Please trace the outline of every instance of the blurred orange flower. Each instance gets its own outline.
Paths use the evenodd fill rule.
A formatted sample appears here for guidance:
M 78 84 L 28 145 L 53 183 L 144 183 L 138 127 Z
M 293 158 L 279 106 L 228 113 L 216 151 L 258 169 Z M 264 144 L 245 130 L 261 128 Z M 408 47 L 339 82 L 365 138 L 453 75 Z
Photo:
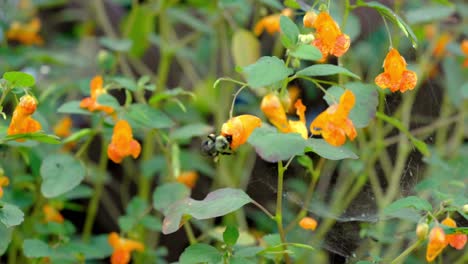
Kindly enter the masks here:
M 442 57 L 445 54 L 446 48 L 448 44 L 452 39 L 451 35 L 449 33 L 445 32 L 438 38 L 435 46 L 433 51 L 433 55 L 438 58 Z
M 197 172 L 195 171 L 184 171 L 186 172 L 182 172 L 177 178 L 177 182 L 181 183 L 185 185 L 189 188 L 192 189 L 195 185 L 199 176 Z
M 133 138 L 132 129 L 126 120 L 119 120 L 114 127 L 113 132 L 111 143 L 109 144 L 107 152 L 109 158 L 116 163 L 121 163 L 124 157 L 131 155 L 133 158 L 137 158 L 140 155 L 141 149 L 140 143 Z
M 221 131 L 221 135 L 225 137 L 230 144 L 231 149 L 234 150 L 245 143 L 246 143 L 249 137 L 254 129 L 261 126 L 261 119 L 255 116 L 251 115 L 240 115 L 230 119 L 222 125 Z
M 456 233 L 454 234 L 450 234 L 446 235 L 446 239 L 448 243 L 451 246 L 456 249 L 459 250 L 463 249 L 467 241 L 467 234 Z M 454 228 L 458 226 L 457 225 L 455 221 L 451 218 L 450 217 L 446 217 L 441 223 L 444 225 Z
M 7 39 L 11 41 L 17 41 L 23 44 L 28 45 L 38 44 L 37 45 L 43 44 L 43 39 L 38 34 L 40 30 L 41 26 L 41 22 L 39 18 L 34 18 L 28 23 L 24 24 L 16 21 L 11 24 L 9 29 L 6 33 Z
M 68 137 L 71 133 L 72 124 L 72 120 L 70 116 L 65 116 L 67 117 L 62 118 L 54 127 L 53 129 L 55 134 L 56 135 L 63 138 Z
M 407 65 L 405 60 L 395 48 L 391 48 L 386 57 L 383 63 L 384 73 L 379 74 L 375 79 L 376 84 L 383 89 L 388 88 L 393 92 L 399 91 L 403 93 L 414 88 L 417 82 L 417 74 L 413 71 L 407 70 L 406 65 Z
M 287 8 L 282 11 L 282 12 L 278 14 L 274 14 L 264 17 L 257 22 L 254 28 L 254 31 L 255 35 L 259 36 L 260 35 L 266 30 L 270 35 L 274 35 L 275 33 L 280 32 L 280 19 L 281 15 L 287 16 L 288 17 L 292 17 L 293 13 L 292 9 Z
M 128 239 L 121 238 L 117 233 L 113 232 L 108 235 L 108 241 L 111 246 L 114 250 L 111 256 L 111 264 L 126 264 L 130 262 L 131 256 L 132 251 L 136 250 L 137 251 L 144 251 L 144 245 L 140 242 Z
M 111 114 L 115 111 L 112 107 L 100 105 L 97 101 L 97 98 L 102 94 L 106 93 L 106 91 L 103 87 L 103 80 L 102 76 L 98 75 L 91 80 L 90 84 L 91 96 L 83 99 L 80 103 L 80 107 L 83 108 L 87 109 L 92 112 L 97 111 L 102 111 L 108 114 Z
M 306 230 L 310 230 L 314 231 L 318 225 L 316 220 L 313 218 L 309 217 L 305 217 L 300 220 L 299 225 L 300 227 Z
M 0 198 L 3 197 L 3 187 L 5 187 L 9 185 L 9 178 L 5 176 L 0 176 Z
M 446 236 L 442 228 L 438 226 L 436 226 L 430 231 L 429 236 L 429 241 L 427 247 L 426 255 L 426 259 L 428 262 L 432 262 L 443 250 L 447 245 Z
M 12 119 L 7 132 L 9 136 L 10 135 L 30 133 L 36 132 L 41 129 L 41 124 L 30 116 L 35 112 L 37 106 L 37 102 L 35 98 L 30 95 L 25 95 L 20 98 L 20 101 L 13 113 Z M 19 141 L 25 141 L 23 140 L 16 140 Z
M 284 108 L 280 101 L 280 100 L 276 93 L 270 93 L 263 97 L 261 104 L 261 110 L 272 124 L 277 127 L 280 132 L 287 133 L 299 133 L 303 138 L 307 139 L 308 133 L 306 126 L 305 114 L 306 108 L 302 103 L 301 99 L 296 100 L 294 106 L 296 109 L 296 113 L 299 117 L 299 120 L 295 121 L 287 119 L 286 113 Z
M 315 39 L 311 44 L 315 46 L 320 50 L 322 54 L 322 59 L 319 61 L 325 61 L 327 56 L 331 54 L 337 57 L 339 57 L 346 53 L 350 46 L 350 39 L 348 35 L 342 33 L 339 26 L 327 12 L 323 11 L 314 19 L 314 17 L 306 14 L 306 18 L 305 26 L 310 26 L 316 29 Z
M 464 67 L 468 67 L 468 38 L 467 40 L 463 40 L 460 46 L 461 49 L 464 55 L 467 57 L 464 61 L 463 65 Z
M 313 28 L 314 22 L 316 21 L 317 17 L 317 16 L 316 12 L 312 11 L 307 11 L 303 18 L 303 23 L 304 27 L 309 28 Z
M 64 222 L 64 218 L 57 209 L 48 204 L 47 204 L 43 206 L 44 220 L 46 222 L 51 222 L 62 223 Z
M 346 136 L 352 141 L 357 135 L 353 122 L 347 117 L 355 104 L 355 96 L 350 90 L 346 90 L 341 96 L 338 104 L 331 105 L 314 119 L 310 126 L 311 133 L 315 135 L 322 135 L 325 141 L 334 146 L 340 146 L 344 144 L 346 140 Z

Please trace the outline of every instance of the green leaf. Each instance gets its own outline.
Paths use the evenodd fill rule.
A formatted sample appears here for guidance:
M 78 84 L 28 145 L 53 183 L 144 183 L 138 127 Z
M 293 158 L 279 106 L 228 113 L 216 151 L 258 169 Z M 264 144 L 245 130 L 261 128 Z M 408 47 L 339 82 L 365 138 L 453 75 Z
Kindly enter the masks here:
M 461 91 L 461 92 L 463 99 L 468 99 L 468 82 L 465 82 L 460 89 Z
M 413 24 L 426 23 L 434 21 L 438 21 L 443 20 L 448 17 L 455 12 L 455 7 L 452 5 L 432 5 L 428 6 L 424 5 L 417 8 L 410 10 L 406 12 L 406 18 L 409 24 Z
M 263 160 L 274 163 L 282 160 L 286 160 L 294 156 L 303 154 L 307 143 L 308 142 L 297 133 L 280 133 L 274 127 L 263 125 L 262 127 L 256 128 L 250 136 L 248 142 L 255 148 L 257 153 Z
M 305 60 L 309 60 L 314 61 L 318 60 L 322 58 L 322 54 L 319 49 L 312 45 L 311 45 L 304 44 L 299 46 L 295 49 L 289 52 L 290 55 L 297 58 Z
M 283 2 L 285 6 L 293 9 L 301 9 L 301 7 L 299 3 L 298 4 L 296 0 L 286 0 Z
M 125 52 L 129 50 L 132 46 L 132 40 L 126 39 L 118 39 L 106 37 L 102 37 L 100 38 L 99 39 L 99 43 L 105 47 L 111 50 L 119 52 Z
M 357 4 L 359 6 L 372 8 L 379 12 L 381 16 L 385 17 L 387 19 L 391 22 L 399 27 L 406 37 L 408 37 L 412 43 L 413 47 L 417 48 L 417 39 L 413 31 L 412 30 L 399 16 L 386 6 L 380 3 L 376 2 L 364 2 L 363 0 L 359 0 Z
M 445 74 L 444 75 L 445 83 L 447 88 L 448 96 L 452 104 L 458 108 L 462 106 L 463 99 L 462 88 L 464 83 L 466 79 L 466 74 L 463 73 L 462 68 L 459 63 L 455 58 L 451 56 L 447 56 L 442 63 L 443 70 Z
M 97 97 L 97 101 L 100 105 L 112 107 L 113 109 L 117 109 L 121 106 L 120 105 L 116 98 L 109 94 L 102 94 Z
M 325 76 L 330 75 L 341 74 L 358 79 L 360 79 L 361 78 L 357 75 L 342 67 L 330 64 L 317 64 L 308 67 L 301 70 L 296 73 L 297 76 Z
M 169 206 L 178 201 L 190 196 L 190 189 L 183 184 L 179 183 L 166 183 L 156 188 L 153 194 L 153 207 L 158 210 L 164 213 L 169 207 Z
M 432 211 L 432 205 L 427 201 L 423 199 L 416 196 L 409 196 L 395 201 L 389 205 L 384 209 L 383 213 L 389 215 L 400 210 L 404 208 L 413 208 L 419 211 Z
M 299 33 L 300 33 L 298 28 L 294 22 L 288 17 L 281 14 L 280 19 L 280 23 L 281 33 L 288 39 L 290 43 L 294 46 L 296 45 Z
M 53 253 L 52 249 L 50 248 L 48 244 L 40 240 L 36 239 L 25 239 L 23 243 L 23 251 L 25 256 L 29 258 L 33 258 L 46 257 L 51 256 Z
M 232 50 L 231 50 L 235 65 L 237 66 L 244 67 L 251 64 L 255 63 L 255 61 L 259 59 L 260 55 L 260 45 L 259 41 L 252 32 L 244 29 L 239 29 L 234 32 L 232 39 Z M 245 48 L 248 47 L 248 49 Z
M 184 199 L 172 204 L 164 213 L 165 215 L 162 232 L 164 234 L 169 234 L 178 230 L 183 215 L 189 215 L 199 220 L 213 218 L 225 215 L 234 211 L 251 202 L 251 198 L 243 191 L 239 189 L 223 188 L 224 189 L 219 189 L 208 194 L 204 199 L 200 201 L 189 198 Z
M 60 106 L 57 110 L 58 113 L 78 114 L 90 115 L 91 113 L 91 112 L 87 110 L 80 107 L 80 101 L 69 101 Z
M 137 89 L 137 83 L 132 79 L 127 77 L 121 76 L 116 76 L 110 79 L 110 80 L 116 83 L 121 87 L 130 91 L 136 91 Z
M 32 140 L 44 143 L 53 144 L 59 144 L 61 143 L 60 138 L 54 135 L 45 134 L 44 132 L 33 132 L 35 133 L 17 134 L 13 135 L 9 135 L 0 140 L 0 144 L 4 143 L 5 142 L 20 139 Z
M 35 80 L 33 76 L 27 73 L 18 71 L 12 71 L 8 72 L 3 73 L 3 79 L 4 79 L 10 82 L 13 87 L 30 87 L 34 85 L 35 84 Z
M 162 222 L 160 219 L 150 215 L 145 215 L 141 220 L 141 224 L 146 228 L 153 231 L 161 231 L 162 229 Z
M 150 45 L 148 37 L 151 33 L 155 31 L 156 20 L 155 19 L 155 13 L 149 5 L 143 4 L 133 6 L 130 12 L 124 21 L 122 27 L 122 31 L 125 37 L 131 40 L 133 44 L 130 49 L 129 53 L 134 57 L 140 57 L 143 55 Z
M 188 247 L 184 250 L 179 259 L 179 264 L 195 264 L 202 263 L 213 264 L 217 264 L 221 262 L 222 258 L 222 254 L 215 248 L 209 245 L 198 243 L 200 244 L 195 244 Z
M 128 109 L 127 113 L 125 113 L 125 119 L 129 121 L 133 127 L 154 128 L 158 129 L 165 128 L 169 128 L 173 126 L 174 122 L 164 113 L 148 105 L 144 104 L 132 104 Z
M 80 140 L 81 138 L 89 136 L 93 134 L 94 133 L 93 129 L 89 128 L 85 128 L 75 132 L 66 138 L 64 139 L 62 143 L 65 144 L 70 142 L 74 142 Z
M 320 156 L 331 160 L 353 159 L 357 159 L 358 157 L 355 153 L 348 149 L 344 146 L 336 147 L 329 144 L 325 141 L 322 139 L 309 138 L 307 141 L 307 147 Z
M 230 246 L 234 246 L 236 243 L 239 237 L 239 232 L 237 228 L 233 226 L 227 226 L 224 232 L 223 233 L 223 239 L 226 245 Z
M 266 86 L 271 85 L 283 80 L 293 73 L 292 69 L 288 68 L 284 63 L 284 61 L 276 57 L 263 56 L 255 63 L 245 67 L 244 66 L 242 70 L 246 77 L 248 85 L 254 88 L 260 88 Z
M 41 164 L 40 173 L 43 180 L 41 187 L 41 192 L 46 198 L 50 198 L 58 196 L 67 192 L 79 185 L 84 178 L 85 174 L 85 169 L 82 165 L 79 160 L 77 160 L 72 156 L 68 154 L 55 154 L 47 157 Z
M 175 130 L 171 133 L 171 138 L 177 141 L 182 141 L 190 139 L 193 137 L 205 136 L 212 132 L 213 131 L 213 127 L 205 124 L 200 123 L 198 124 L 189 124 L 179 128 Z
M 377 109 L 378 101 L 378 94 L 376 86 L 372 84 L 366 84 L 359 82 L 355 82 L 351 83 L 348 83 L 344 86 L 351 91 L 352 91 L 355 96 L 356 101 L 354 106 L 349 115 L 349 117 L 353 122 L 354 126 L 357 128 L 361 128 L 366 127 L 369 123 L 374 117 Z M 333 86 L 327 89 L 327 93 L 323 97 L 329 105 L 336 104 L 340 97 L 344 92 L 343 88 L 337 86 Z
M 13 226 L 16 226 L 22 223 L 24 219 L 24 214 L 17 206 L 7 203 L 0 203 L 0 222 L 4 224 L 6 226 L 5 227 L 9 228 Z
M 0 256 L 2 256 L 6 251 L 10 243 L 12 238 L 13 228 L 7 228 L 4 224 L 0 224 Z

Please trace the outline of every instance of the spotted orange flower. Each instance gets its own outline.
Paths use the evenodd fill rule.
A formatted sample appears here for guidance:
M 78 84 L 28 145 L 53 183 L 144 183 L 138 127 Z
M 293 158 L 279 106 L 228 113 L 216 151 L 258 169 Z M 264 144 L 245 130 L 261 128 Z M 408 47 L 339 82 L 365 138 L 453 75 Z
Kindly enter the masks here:
M 222 125 L 221 131 L 221 135 L 227 138 L 230 145 L 231 150 L 234 150 L 245 143 L 246 143 L 249 137 L 254 130 L 256 128 L 261 126 L 261 119 L 255 116 L 251 115 L 240 115 L 232 118 Z
M 296 109 L 296 113 L 300 119 L 296 121 L 286 119 L 287 118 L 285 110 L 279 98 L 276 93 L 270 93 L 263 97 L 261 104 L 261 110 L 272 124 L 277 127 L 280 132 L 287 133 L 299 133 L 303 138 L 307 139 L 308 135 L 306 124 L 305 115 L 306 107 L 302 103 L 301 99 L 296 100 L 294 106 Z
M 199 176 L 197 172 L 195 171 L 184 171 L 186 172 L 182 172 L 177 178 L 177 182 L 181 183 L 185 185 L 189 188 L 192 189 L 195 185 Z
M 51 222 L 62 223 L 64 222 L 64 218 L 57 209 L 52 206 L 48 204 L 47 204 L 43 206 L 44 221 L 47 222 Z
M 8 177 L 2 175 L 1 177 L 0 175 L 0 198 L 3 197 L 3 187 L 5 187 L 9 185 L 9 181 Z
M 450 234 L 446 235 L 446 239 L 449 245 L 458 250 L 462 250 L 467 242 L 467 234 L 456 233 L 454 234 Z M 457 225 L 455 221 L 451 218 L 450 217 L 446 217 L 441 223 L 444 225 L 454 228 L 458 226 Z
M 426 259 L 428 262 L 432 262 L 443 250 L 447 245 L 446 237 L 445 233 L 441 227 L 437 226 L 430 231 L 429 236 L 429 240 L 426 253 Z
M 121 238 L 117 233 L 113 232 L 108 235 L 108 241 L 112 248 L 113 248 L 113 252 L 111 256 L 111 264 L 126 264 L 130 262 L 131 256 L 132 251 L 140 251 L 140 252 L 144 251 L 144 245 L 140 242 L 128 239 Z
M 379 74 L 375 79 L 375 83 L 382 89 L 389 88 L 393 92 L 400 90 L 401 93 L 405 92 L 409 89 L 410 90 L 414 89 L 417 82 L 417 76 L 415 72 L 406 69 L 406 65 L 407 65 L 405 60 L 395 48 L 391 48 L 386 57 L 383 63 L 384 73 Z
M 355 96 L 350 90 L 346 90 L 341 96 L 338 104 L 334 104 L 330 106 L 323 112 L 314 119 L 310 126 L 311 133 L 315 135 L 322 135 L 325 141 L 334 146 L 340 146 L 344 144 L 347 136 L 352 141 L 357 135 L 354 125 L 351 119 L 348 118 L 349 113 L 355 104 Z
M 70 116 L 67 116 L 63 118 L 54 126 L 54 131 L 55 135 L 56 135 L 63 138 L 68 137 L 72 132 L 71 133 L 72 124 L 72 120 Z
M 119 120 L 114 127 L 111 142 L 108 147 L 107 153 L 109 158 L 116 163 L 121 163 L 124 157 L 131 155 L 133 158 L 137 158 L 140 155 L 141 149 L 140 143 L 133 138 L 132 129 L 128 122 L 124 120 Z
M 280 32 L 280 19 L 281 15 L 287 16 L 288 17 L 292 17 L 293 13 L 292 9 L 287 8 L 282 11 L 282 12 L 278 14 L 274 14 L 264 17 L 257 22 L 254 28 L 254 31 L 255 35 L 259 36 L 260 35 L 266 30 L 270 35 L 274 35 L 275 33 Z
M 34 18 L 28 23 L 24 24 L 16 21 L 11 24 L 9 29 L 6 34 L 7 39 L 11 41 L 17 41 L 23 44 L 28 45 L 38 45 L 43 44 L 43 39 L 39 36 L 39 32 L 41 27 L 41 22 L 39 18 Z
M 25 95 L 20 98 L 20 101 L 13 113 L 12 119 L 7 132 L 9 136 L 10 135 L 30 133 L 36 132 L 41 129 L 41 124 L 30 116 L 35 112 L 37 106 L 37 102 L 35 98 L 30 95 Z M 16 140 L 19 141 L 25 141 L 23 140 Z
M 322 59 L 319 61 L 325 61 L 329 54 L 339 57 L 346 53 L 350 46 L 350 40 L 349 36 L 341 32 L 339 25 L 335 22 L 328 12 L 323 11 L 314 19 L 313 17 L 310 18 L 306 18 L 307 20 L 304 25 L 306 26 L 310 26 L 316 30 L 315 39 L 311 44 L 315 46 L 322 52 Z
M 305 217 L 300 220 L 299 225 L 300 227 L 306 230 L 310 230 L 314 231 L 318 225 L 316 220 L 310 217 Z
M 463 65 L 464 67 L 468 67 L 468 38 L 467 40 L 463 40 L 460 46 L 461 49 L 464 55 L 467 57 L 464 61 Z
M 102 76 L 98 75 L 91 80 L 90 84 L 91 96 L 83 99 L 80 103 L 80 107 L 83 108 L 87 109 L 92 112 L 97 111 L 102 111 L 108 114 L 111 114 L 115 111 L 112 107 L 100 105 L 97 101 L 97 98 L 102 94 L 106 93 L 106 91 L 103 87 L 103 80 Z

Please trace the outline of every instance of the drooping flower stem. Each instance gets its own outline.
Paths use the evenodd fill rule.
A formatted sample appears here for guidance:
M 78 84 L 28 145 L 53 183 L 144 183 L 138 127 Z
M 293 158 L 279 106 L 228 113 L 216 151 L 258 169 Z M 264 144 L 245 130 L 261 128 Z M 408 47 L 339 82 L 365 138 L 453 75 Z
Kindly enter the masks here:
M 277 195 L 276 212 L 275 219 L 277 224 L 278 230 L 281 240 L 283 244 L 287 243 L 284 230 L 283 228 L 282 217 L 282 205 L 283 191 L 284 173 L 287 167 L 283 167 L 283 163 L 280 159 L 280 161 L 278 161 L 278 176 L 277 191 Z M 291 261 L 288 254 L 284 252 L 284 258 L 286 263 L 291 263 Z M 286 245 L 284 245 L 282 250 L 286 251 L 287 249 Z

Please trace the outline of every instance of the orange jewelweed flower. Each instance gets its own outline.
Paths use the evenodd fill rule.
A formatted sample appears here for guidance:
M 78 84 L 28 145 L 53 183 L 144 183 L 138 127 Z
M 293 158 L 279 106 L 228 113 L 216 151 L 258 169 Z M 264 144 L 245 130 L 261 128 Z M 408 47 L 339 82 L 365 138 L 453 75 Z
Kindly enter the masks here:
M 240 115 L 232 118 L 222 125 L 221 131 L 221 135 L 227 138 L 230 143 L 231 150 L 234 150 L 245 143 L 246 143 L 249 137 L 254 130 L 256 128 L 261 126 L 261 119 L 255 116 L 251 115 Z
M 16 21 L 11 24 L 9 29 L 6 34 L 6 39 L 13 41 L 17 41 L 23 44 L 28 45 L 38 44 L 37 45 L 43 44 L 43 39 L 38 34 L 41 27 L 41 23 L 39 18 L 34 18 L 28 23 L 24 24 Z
M 296 109 L 293 103 L 291 102 L 295 102 L 297 101 L 299 97 L 301 92 L 299 88 L 295 85 L 292 85 L 288 87 L 288 104 L 289 106 L 287 112 L 288 114 L 292 114 L 294 113 Z
M 0 176 L 0 198 L 3 197 L 3 187 L 5 187 L 9 185 L 9 178 L 5 176 Z
M 446 239 L 449 245 L 458 250 L 459 250 L 463 249 L 467 241 L 467 234 L 456 233 L 454 234 L 450 234 L 446 235 Z M 448 215 L 441 223 L 444 225 L 454 228 L 458 227 L 457 226 L 456 222 L 451 218 Z
M 124 157 L 131 155 L 133 158 L 137 158 L 140 155 L 141 149 L 140 143 L 133 138 L 132 129 L 126 120 L 119 120 L 114 127 L 111 142 L 108 147 L 107 153 L 109 158 L 116 163 L 121 163 Z
M 306 230 L 310 230 L 314 231 L 316 228 L 318 224 L 316 220 L 310 217 L 305 217 L 300 220 L 299 225 L 300 227 Z
M 144 245 L 140 242 L 128 239 L 122 238 L 115 232 L 111 232 L 108 237 L 108 241 L 111 246 L 114 250 L 111 256 L 111 264 L 126 264 L 130 262 L 131 256 L 132 251 L 136 250 L 141 252 L 144 251 Z
M 43 206 L 44 220 L 46 222 L 51 222 L 62 223 L 64 222 L 64 218 L 57 209 L 48 204 L 47 204 Z
M 442 228 L 438 226 L 435 226 L 430 232 L 429 237 L 429 241 L 427 247 L 426 255 L 426 259 L 428 262 L 432 262 L 443 250 L 447 245 L 446 236 Z
M 316 28 L 315 39 L 311 44 L 315 46 L 320 50 L 322 54 L 322 59 L 319 61 L 325 61 L 326 57 L 330 54 L 339 57 L 346 53 L 350 46 L 350 39 L 348 35 L 342 33 L 339 26 L 327 12 L 323 11 L 313 20 L 311 27 Z M 308 26 L 311 19 L 307 18 L 308 22 L 304 23 Z
M 449 33 L 445 32 L 439 37 L 432 53 L 435 57 L 439 58 L 443 56 L 445 54 L 446 48 L 448 44 L 452 39 L 451 35 Z
M 315 135 L 322 135 L 325 141 L 334 146 L 340 146 L 344 144 L 346 140 L 346 136 L 352 141 L 357 135 L 354 125 L 351 119 L 348 118 L 349 113 L 355 104 L 355 95 L 349 90 L 345 90 L 345 92 L 341 95 L 339 103 L 331 105 L 314 119 L 310 126 L 311 133 Z
M 30 116 L 35 112 L 37 106 L 37 102 L 35 98 L 30 95 L 25 95 L 20 98 L 19 103 L 15 109 L 13 113 L 12 119 L 7 132 L 8 135 L 22 134 L 27 133 L 31 133 L 36 132 L 41 129 L 41 124 Z M 23 140 L 16 140 L 19 141 L 25 141 Z
M 62 118 L 54 127 L 53 129 L 55 134 L 56 135 L 63 138 L 67 137 L 72 134 L 71 133 L 72 124 L 72 120 L 70 116 L 65 116 L 67 117 Z
M 257 22 L 254 28 L 254 32 L 256 36 L 262 35 L 261 34 L 266 30 L 270 35 L 274 35 L 275 33 L 280 32 L 280 19 L 281 15 L 287 16 L 288 17 L 292 17 L 293 13 L 292 9 L 287 8 L 282 11 L 282 12 L 278 14 L 274 14 L 264 17 Z
M 80 103 L 80 107 L 83 108 L 87 109 L 92 112 L 97 111 L 102 111 L 108 114 L 111 114 L 115 111 L 112 107 L 100 105 L 97 101 L 97 98 L 102 94 L 106 93 L 106 91 L 103 87 L 103 80 L 102 76 L 98 75 L 91 80 L 90 84 L 91 96 L 83 99 Z
M 303 18 L 303 23 L 304 27 L 309 28 L 313 28 L 314 22 L 316 21 L 317 17 L 317 16 L 316 12 L 312 11 L 307 11 Z
M 263 97 L 261 104 L 261 110 L 272 124 L 277 127 L 280 132 L 287 133 L 299 133 L 303 138 L 307 139 L 308 135 L 306 124 L 305 115 L 306 107 L 302 103 L 301 99 L 296 100 L 294 106 L 296 109 L 296 113 L 299 117 L 299 120 L 295 121 L 287 119 L 286 112 L 278 97 L 276 93 L 270 93 Z
M 395 48 L 391 48 L 386 57 L 383 63 L 384 72 L 380 74 L 375 78 L 375 82 L 379 87 L 383 89 L 388 88 L 393 92 L 399 91 L 403 93 L 414 88 L 417 82 L 417 76 L 415 72 L 406 69 L 406 65 L 407 65 L 405 60 Z
M 461 49 L 464 55 L 467 57 L 464 61 L 463 65 L 464 67 L 468 67 L 468 38 L 467 40 L 463 40 L 460 46 Z
M 177 177 L 176 181 L 185 185 L 189 188 L 192 189 L 195 185 L 199 176 L 197 172 L 195 171 L 185 171 L 187 172 L 183 172 Z

